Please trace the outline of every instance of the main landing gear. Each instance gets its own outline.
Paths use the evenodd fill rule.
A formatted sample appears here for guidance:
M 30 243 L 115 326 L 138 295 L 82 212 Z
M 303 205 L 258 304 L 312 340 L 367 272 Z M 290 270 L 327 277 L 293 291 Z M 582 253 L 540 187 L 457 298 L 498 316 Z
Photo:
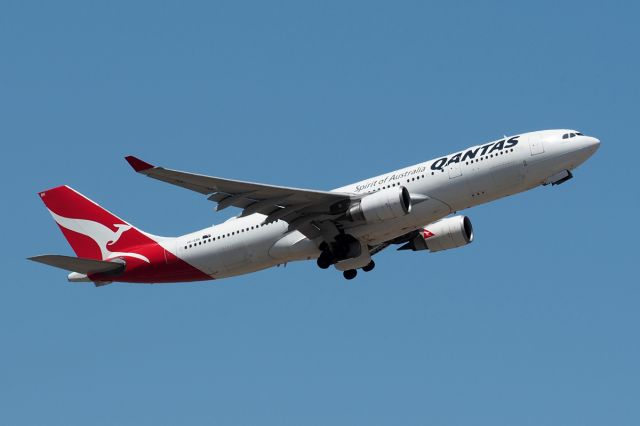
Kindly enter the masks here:
M 317 262 L 318 267 L 322 269 L 326 269 L 337 261 L 331 252 L 327 250 L 324 251 L 322 251 L 321 255 L 318 257 Z
M 351 269 L 343 272 L 343 275 L 345 279 L 350 280 L 354 279 L 357 275 L 357 270 L 355 269 Z M 369 272 L 374 269 L 375 265 L 375 263 L 372 259 L 371 262 L 365 266 L 361 268 L 364 272 Z
M 357 273 L 357 270 L 353 269 L 351 269 L 343 272 L 344 279 L 351 280 L 356 277 Z
M 330 244 L 323 242 L 319 247 L 321 253 L 317 260 L 318 267 L 322 269 L 326 269 L 335 264 L 350 259 L 354 259 L 356 265 L 361 254 L 361 247 L 359 242 L 353 236 L 342 234 L 336 237 L 336 241 Z M 357 269 L 348 269 L 343 271 L 343 275 L 345 279 L 350 280 L 354 279 L 357 275 Z M 364 272 L 368 272 L 374 269 L 375 265 L 374 261 L 370 259 L 370 262 L 361 268 Z

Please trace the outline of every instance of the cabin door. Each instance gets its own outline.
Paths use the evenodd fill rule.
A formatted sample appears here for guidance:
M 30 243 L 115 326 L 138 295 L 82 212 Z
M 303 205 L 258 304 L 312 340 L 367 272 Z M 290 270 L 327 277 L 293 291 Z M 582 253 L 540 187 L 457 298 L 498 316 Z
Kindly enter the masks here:
M 544 146 L 543 141 L 540 135 L 535 134 L 529 136 L 529 143 L 531 152 L 531 156 L 533 156 L 544 153 Z

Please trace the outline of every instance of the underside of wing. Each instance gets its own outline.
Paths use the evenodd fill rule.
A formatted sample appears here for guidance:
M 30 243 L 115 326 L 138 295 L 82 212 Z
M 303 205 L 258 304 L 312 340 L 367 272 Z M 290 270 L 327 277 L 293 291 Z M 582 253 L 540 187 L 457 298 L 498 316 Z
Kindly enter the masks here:
M 320 221 L 338 217 L 344 214 L 350 206 L 352 198 L 357 196 L 350 194 L 303 189 L 262 184 L 221 178 L 197 174 L 162 168 L 152 165 L 132 156 L 125 157 L 136 172 L 140 173 L 152 178 L 188 189 L 208 196 L 208 199 L 216 203 L 218 211 L 232 206 L 242 209 L 241 217 L 256 213 L 266 215 L 265 222 L 283 220 L 288 223 L 291 229 L 303 229 L 312 221 Z

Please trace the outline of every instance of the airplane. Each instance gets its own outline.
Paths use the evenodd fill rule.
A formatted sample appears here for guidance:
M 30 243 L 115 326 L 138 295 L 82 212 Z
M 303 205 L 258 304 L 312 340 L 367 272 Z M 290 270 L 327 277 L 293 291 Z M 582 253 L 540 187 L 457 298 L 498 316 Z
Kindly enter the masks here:
M 326 269 L 333 266 L 348 280 L 355 278 L 359 269 L 367 273 L 375 268 L 372 256 L 395 244 L 402 250 L 437 252 L 464 246 L 472 242 L 474 237 L 471 221 L 467 215 L 451 215 L 468 208 L 544 185 L 560 185 L 573 177 L 572 171 L 595 153 L 601 142 L 597 139 L 572 129 L 536 131 L 503 138 L 328 191 L 312 190 L 247 182 L 179 171 L 155 166 L 132 156 L 124 158 L 137 173 L 200 193 L 217 205 L 217 212 L 232 206 L 241 210 L 238 215 L 220 224 L 177 237 L 163 237 L 146 233 L 111 213 L 68 186 L 61 186 L 38 193 L 77 256 L 45 255 L 30 257 L 31 260 L 70 271 L 68 282 L 92 282 L 99 287 L 113 282 L 152 283 L 186 282 L 220 279 L 246 274 L 295 261 L 315 259 L 319 268 Z

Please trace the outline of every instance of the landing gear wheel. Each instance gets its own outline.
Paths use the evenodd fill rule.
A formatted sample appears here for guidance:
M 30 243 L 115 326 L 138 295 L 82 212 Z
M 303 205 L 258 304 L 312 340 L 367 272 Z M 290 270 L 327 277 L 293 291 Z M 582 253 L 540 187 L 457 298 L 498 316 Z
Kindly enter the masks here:
M 372 271 L 375 267 L 375 263 L 372 259 L 371 262 L 362 268 L 363 271 L 366 272 Z
M 332 254 L 328 251 L 323 251 L 317 260 L 317 265 L 322 269 L 326 269 L 333 264 L 333 258 Z
M 321 256 L 317 259 L 317 264 L 319 268 L 323 269 L 327 269 L 330 265 L 329 261 L 325 257 Z
M 351 280 L 355 278 L 357 274 L 357 270 L 353 269 L 351 269 L 343 272 L 344 279 Z

